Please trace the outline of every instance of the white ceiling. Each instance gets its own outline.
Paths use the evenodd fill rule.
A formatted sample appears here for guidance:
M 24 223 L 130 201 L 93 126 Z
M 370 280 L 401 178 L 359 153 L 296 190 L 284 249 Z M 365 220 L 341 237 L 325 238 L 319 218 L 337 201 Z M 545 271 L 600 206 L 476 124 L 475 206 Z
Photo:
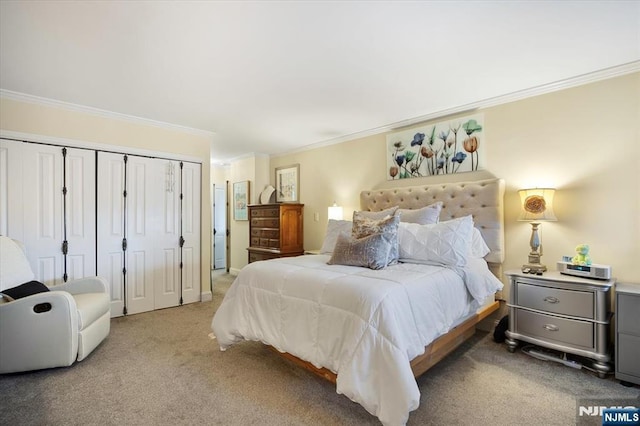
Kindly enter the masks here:
M 125 1 L 112 2 L 0 1 L 0 89 L 213 132 L 212 158 L 220 162 L 252 153 L 276 154 L 381 128 L 489 99 L 640 60 L 640 1 L 425 1 L 419 2 L 255 1 L 251 2 Z

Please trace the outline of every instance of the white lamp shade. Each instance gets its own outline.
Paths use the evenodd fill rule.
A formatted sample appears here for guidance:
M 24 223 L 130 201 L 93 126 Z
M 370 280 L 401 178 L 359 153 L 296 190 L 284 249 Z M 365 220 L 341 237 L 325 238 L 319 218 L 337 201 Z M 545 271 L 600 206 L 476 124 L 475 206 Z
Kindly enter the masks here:
M 328 207 L 328 219 L 341 220 L 343 219 L 343 208 L 335 203 L 334 202 L 333 206 Z
M 549 188 L 536 188 L 532 189 L 527 189 L 519 190 L 522 209 L 518 221 L 530 221 L 534 222 L 541 221 L 556 221 L 557 219 L 553 210 L 553 200 L 555 192 L 555 189 Z

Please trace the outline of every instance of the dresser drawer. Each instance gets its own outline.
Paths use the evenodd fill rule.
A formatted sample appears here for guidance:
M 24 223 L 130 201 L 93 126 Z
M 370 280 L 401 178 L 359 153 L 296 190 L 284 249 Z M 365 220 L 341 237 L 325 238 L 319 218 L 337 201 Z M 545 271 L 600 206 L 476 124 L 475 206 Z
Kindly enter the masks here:
M 591 292 L 553 288 L 526 284 L 518 281 L 517 286 L 517 305 L 529 308 L 547 312 L 592 319 L 594 318 L 594 294 Z
M 279 238 L 280 234 L 280 230 L 279 229 L 267 228 L 268 229 L 260 228 L 252 228 L 251 231 L 251 237 L 266 238 Z
M 250 242 L 252 247 L 271 248 L 276 248 L 276 249 L 280 247 L 280 241 L 277 239 L 262 238 L 256 237 L 251 237 Z
M 562 318 L 519 309 L 516 309 L 516 332 L 524 334 L 560 344 L 567 344 L 588 349 L 594 349 L 594 326 L 592 322 Z
M 255 208 L 251 210 L 251 216 L 252 218 L 256 217 L 265 217 L 278 218 L 279 216 L 279 208 L 277 207 L 272 207 L 270 208 Z
M 249 257 L 248 262 L 250 263 L 258 261 L 273 259 L 281 257 L 280 256 L 276 254 L 263 253 L 253 252 L 249 252 Z
M 255 218 L 251 218 L 251 227 L 270 228 L 279 228 L 280 223 L 278 218 L 267 218 L 259 217 Z

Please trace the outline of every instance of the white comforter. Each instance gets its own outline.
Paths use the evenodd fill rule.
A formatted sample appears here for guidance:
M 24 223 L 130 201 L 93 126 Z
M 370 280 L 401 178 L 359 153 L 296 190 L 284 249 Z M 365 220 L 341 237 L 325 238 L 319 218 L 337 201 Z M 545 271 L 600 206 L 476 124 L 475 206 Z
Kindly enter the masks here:
M 325 367 L 337 373 L 337 391 L 360 404 L 384 424 L 395 425 L 405 424 L 411 411 L 418 407 L 420 394 L 409 361 L 423 353 L 426 345 L 447 332 L 463 317 L 477 308 L 478 303 L 473 301 L 461 276 L 467 276 L 439 266 L 408 264 L 394 265 L 381 270 L 326 264 L 329 255 L 311 255 L 252 263 L 242 269 L 213 318 L 212 328 L 222 350 L 244 339 L 262 342 L 307 361 L 318 367 Z

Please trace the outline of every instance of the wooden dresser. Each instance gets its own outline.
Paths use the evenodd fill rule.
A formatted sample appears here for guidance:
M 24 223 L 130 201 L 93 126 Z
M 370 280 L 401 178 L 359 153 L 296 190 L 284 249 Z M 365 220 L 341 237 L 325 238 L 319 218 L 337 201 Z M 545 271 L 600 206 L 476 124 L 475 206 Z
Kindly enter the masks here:
M 304 254 L 303 241 L 303 204 L 287 204 L 265 204 L 248 206 L 250 226 L 250 247 L 248 247 L 248 262 L 291 256 L 296 256 Z

